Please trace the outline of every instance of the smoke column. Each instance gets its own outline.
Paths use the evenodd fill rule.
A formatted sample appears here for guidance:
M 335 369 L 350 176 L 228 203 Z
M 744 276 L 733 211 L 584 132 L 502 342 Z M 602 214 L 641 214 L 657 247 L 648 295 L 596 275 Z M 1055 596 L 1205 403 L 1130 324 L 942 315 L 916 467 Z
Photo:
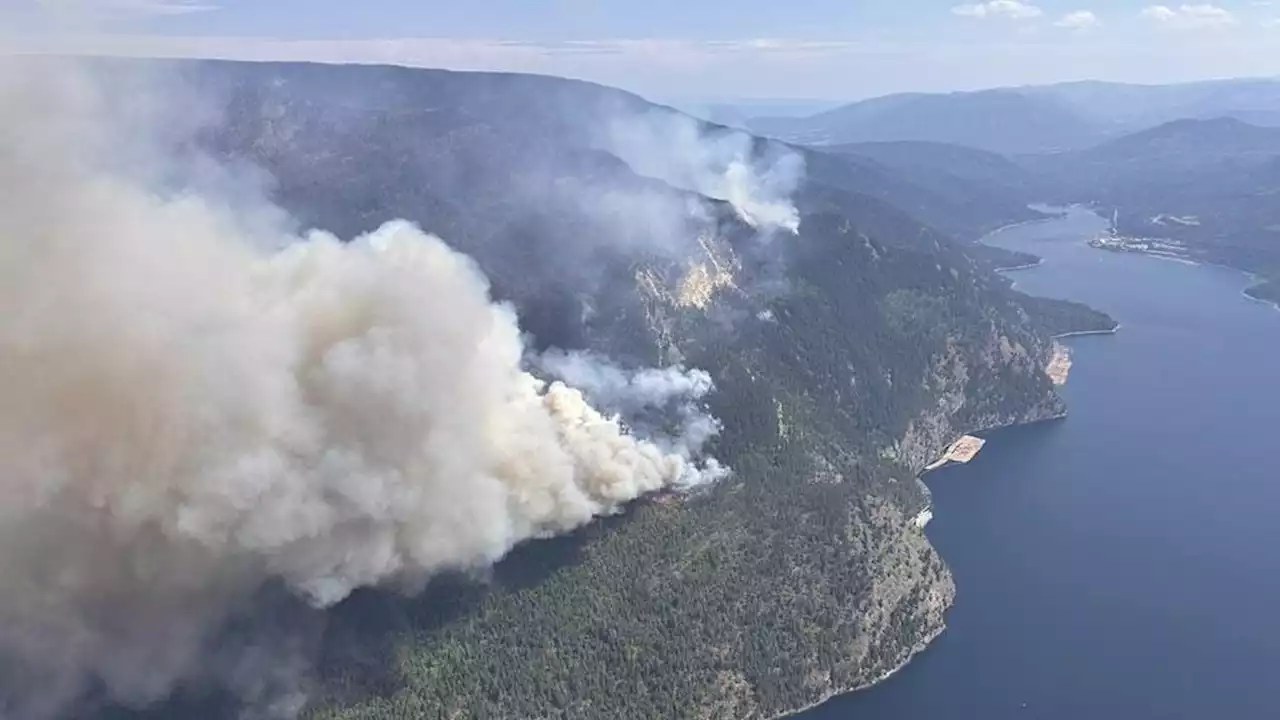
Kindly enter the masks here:
M 346 244 L 320 231 L 296 238 L 273 234 L 262 208 L 231 208 L 216 199 L 169 189 L 164 195 L 112 168 L 108 150 L 137 128 L 113 126 L 100 87 L 58 63 L 42 60 L 39 71 L 0 58 L 0 535 L 0 717 L 54 717 L 95 681 L 115 700 L 143 705 L 166 695 L 175 683 L 200 673 L 202 653 L 220 624 L 267 582 L 281 582 L 316 606 L 330 606 L 361 586 L 420 581 L 444 570 L 484 567 L 524 540 L 566 532 L 645 493 L 721 474 L 713 460 L 700 469 L 692 460 L 716 426 L 695 404 L 711 387 L 705 375 L 672 371 L 614 391 L 620 414 L 648 404 L 674 402 L 684 409 L 685 429 L 650 442 L 639 438 L 561 381 L 546 383 L 521 368 L 526 352 L 513 310 L 490 299 L 486 278 L 468 258 L 406 223 L 394 222 Z
M 728 202 L 742 221 L 764 232 L 784 230 L 793 234 L 799 231 L 800 217 L 791 197 L 803 179 L 805 169 L 803 156 L 776 143 L 770 144 L 763 156 L 757 154 L 754 139 L 747 134 L 727 129 L 707 130 L 696 119 L 669 111 L 653 111 L 642 115 L 630 115 L 612 120 L 600 145 L 629 165 L 636 173 L 662 180 L 674 186 Z
M 627 419 L 629 427 L 643 429 L 645 437 L 665 451 L 687 459 L 721 431 L 720 421 L 707 413 L 699 403 L 714 387 L 711 376 L 703 370 L 674 367 L 628 370 L 597 354 L 583 351 L 568 352 L 549 351 L 534 361 L 543 371 L 582 391 L 594 406 Z M 701 466 L 688 464 L 679 482 L 682 486 L 691 487 L 707 484 L 723 478 L 728 472 L 713 458 L 707 458 Z M 646 423 L 646 416 L 657 416 L 653 423 Z

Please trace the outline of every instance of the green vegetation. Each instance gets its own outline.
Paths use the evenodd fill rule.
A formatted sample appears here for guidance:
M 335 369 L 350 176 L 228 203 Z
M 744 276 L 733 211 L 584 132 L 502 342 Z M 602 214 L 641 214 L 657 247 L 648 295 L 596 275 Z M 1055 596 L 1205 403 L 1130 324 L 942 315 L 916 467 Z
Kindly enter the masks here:
M 1045 416 L 1058 410 L 1039 371 L 1043 342 L 999 315 L 932 258 L 861 241 L 855 231 L 835 229 L 835 219 L 809 218 L 790 294 L 767 302 L 774 319 L 749 321 L 723 334 L 702 313 L 671 310 L 680 352 L 693 364 L 711 369 L 720 384 L 712 407 L 726 424 L 715 452 L 736 470 L 730 481 L 689 498 L 643 503 L 625 517 L 589 529 L 572 542 L 572 549 L 530 547 L 498 566 L 496 585 L 472 588 L 458 618 L 436 625 L 426 600 L 405 602 L 406 624 L 388 640 L 380 686 L 387 691 L 370 693 L 368 680 L 341 659 L 326 667 L 328 700 L 313 708 L 312 718 L 471 717 L 608 717 L 613 718 L 770 716 L 815 702 L 832 691 L 865 685 L 892 669 L 939 629 L 952 591 L 947 570 L 910 519 L 927 505 L 914 475 L 919 469 L 897 443 L 958 383 L 960 398 L 973 398 L 951 417 L 935 416 L 947 433 Z M 506 584 L 501 579 L 532 564 L 552 567 L 538 582 Z M 565 564 L 536 559 L 557 552 L 574 556 Z
M 1048 334 L 1086 316 L 1073 306 L 1026 298 L 948 238 L 880 199 L 856 192 L 857 172 L 827 165 L 796 197 L 804 214 L 800 235 L 763 240 L 719 205 L 716 228 L 740 262 L 734 281 L 707 309 L 683 307 L 635 280 L 643 272 L 671 289 L 686 268 L 681 259 L 656 257 L 625 242 L 626 227 L 602 227 L 584 207 L 582 187 L 676 192 L 635 176 L 615 159 L 583 145 L 589 133 L 565 121 L 564 107 L 645 106 L 633 97 L 581 83 L 534 78 L 389 69 L 207 64 L 197 74 L 231 94 L 229 122 L 207 141 L 225 159 L 253 163 L 274 175 L 274 197 L 301 221 L 348 235 L 395 216 L 417 221 L 477 259 L 501 296 L 514 303 L 538 344 L 593 348 L 628 361 L 687 364 L 707 369 L 717 381 L 710 407 L 725 425 L 711 452 L 735 470 L 728 480 L 686 496 L 655 497 L 567 538 L 530 543 L 502 562 L 486 578 L 439 577 L 415 598 L 363 591 L 331 613 L 306 714 L 311 720 L 532 717 L 628 719 L 770 717 L 875 681 L 939 633 L 954 591 L 948 571 L 913 520 L 929 503 L 916 475 L 956 434 L 1060 416 L 1064 409 L 1042 371 L 1051 348 Z M 161 709 L 152 717 L 183 717 L 183 710 Z M 999 222 L 997 211 L 974 222 Z M 441 110 L 415 112 L 415 102 Z
M 1023 295 L 1020 301 L 1030 314 L 1034 322 L 1044 333 L 1055 336 L 1075 332 L 1098 332 L 1115 330 L 1118 325 L 1110 316 L 1079 303 L 1034 297 Z
M 1030 267 L 1040 263 L 1043 259 L 1030 253 L 1010 250 L 980 243 L 976 243 L 966 249 L 967 254 L 986 268 L 996 271 Z
M 879 199 L 908 213 L 923 224 L 962 242 L 975 242 L 983 235 L 1003 225 L 1040 218 L 1042 214 L 1029 209 L 1028 204 L 1044 196 L 1027 170 L 996 154 L 953 145 L 903 142 L 899 143 L 866 143 L 827 148 L 821 153 L 811 152 L 805 157 L 809 180 Z

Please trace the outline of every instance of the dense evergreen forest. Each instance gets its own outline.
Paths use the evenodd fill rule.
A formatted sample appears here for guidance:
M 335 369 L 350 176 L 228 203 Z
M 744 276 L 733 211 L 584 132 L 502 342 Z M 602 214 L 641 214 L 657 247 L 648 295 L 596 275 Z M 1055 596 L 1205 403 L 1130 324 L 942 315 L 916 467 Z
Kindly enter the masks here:
M 271 177 L 271 195 L 301 223 L 349 236 L 396 216 L 416 221 L 474 257 L 494 283 L 494 293 L 515 303 L 537 345 L 596 349 L 627 361 L 704 367 L 717 382 L 710 408 L 725 426 L 710 451 L 734 470 L 729 479 L 690 494 L 653 497 L 569 537 L 529 543 L 482 576 L 439 576 L 417 595 L 365 590 L 324 615 L 316 632 L 304 716 L 315 720 L 532 717 L 591 718 L 770 717 L 877 680 L 938 634 L 954 591 L 948 570 L 912 519 L 930 505 L 917 473 L 958 433 L 1060 417 L 1065 410 L 1043 373 L 1053 333 L 1111 327 L 1110 319 L 1085 307 L 1022 296 L 992 270 L 1028 259 L 975 246 L 913 216 L 911 204 L 928 209 L 940 193 L 894 176 L 894 195 L 858 192 L 858 183 L 889 175 L 853 156 L 825 155 L 795 194 L 802 214 L 799 234 L 763 237 L 721 202 L 695 197 L 711 214 L 712 242 L 661 254 L 583 207 L 614 191 L 685 203 L 691 193 L 636 174 L 622 161 L 585 142 L 585 124 L 605 113 L 666 112 L 630 95 L 588 84 L 535 77 L 374 68 L 208 63 L 189 69 L 194 81 L 227 98 L 228 116 L 201 141 L 222 160 L 258 167 Z M 195 686 L 145 717 L 232 717 L 238 702 Z M 733 268 L 733 280 L 704 304 L 684 302 L 676 291 L 694 269 L 711 261 Z M 1028 218 L 1022 205 L 969 206 L 962 227 L 979 229 Z M 102 716 L 139 717 L 113 709 Z

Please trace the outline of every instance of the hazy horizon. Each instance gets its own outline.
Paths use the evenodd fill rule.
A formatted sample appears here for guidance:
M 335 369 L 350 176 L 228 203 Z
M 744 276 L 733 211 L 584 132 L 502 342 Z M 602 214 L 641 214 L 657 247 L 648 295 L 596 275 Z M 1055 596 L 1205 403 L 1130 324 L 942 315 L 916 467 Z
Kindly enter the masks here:
M 944 92 L 1086 80 L 1155 84 L 1280 75 L 1280 5 L 1255 0 L 1167 5 L 1144 0 L 992 0 L 966 3 L 955 0 L 872 1 L 849 7 L 837 0 L 800 0 L 785 5 L 768 0 L 742 0 L 731 8 L 656 0 L 641 5 L 605 0 L 554 0 L 541 8 L 513 0 L 426 7 L 403 0 L 370 0 L 357 6 L 319 6 L 299 0 L 253 3 L 246 0 L 10 0 L 0 10 L 0 49 L 10 52 L 56 52 L 107 55 L 390 64 L 453 69 L 527 72 L 590 80 L 665 100 L 711 102 L 763 100 L 850 101 L 900 92 Z

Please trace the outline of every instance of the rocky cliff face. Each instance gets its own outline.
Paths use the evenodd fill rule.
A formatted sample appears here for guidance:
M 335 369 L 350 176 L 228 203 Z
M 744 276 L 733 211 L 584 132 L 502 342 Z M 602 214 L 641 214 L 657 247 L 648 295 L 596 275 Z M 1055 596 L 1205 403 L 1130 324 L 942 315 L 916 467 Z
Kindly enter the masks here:
M 923 409 L 909 424 L 907 430 L 885 455 L 919 473 L 939 456 L 946 447 L 959 436 L 1005 427 L 1062 418 L 1066 413 L 1066 406 L 1055 392 L 1047 391 L 1020 406 L 969 411 L 969 405 L 979 405 L 982 395 L 1002 392 L 1002 388 L 971 386 L 967 360 L 953 348 L 937 362 L 931 384 L 937 399 L 935 407 Z M 1011 372 L 1019 376 L 1044 372 L 1049 357 L 1044 350 L 1043 338 L 1032 338 L 1038 341 L 1036 351 L 1019 351 L 1011 365 Z M 1005 350 L 996 355 L 991 353 L 979 355 L 977 361 L 991 367 L 1001 362 L 1009 363 L 1012 355 Z M 994 342 L 1002 349 L 1010 347 L 1008 337 L 1002 336 Z
M 863 617 L 862 637 L 849 651 L 860 671 L 839 684 L 826 677 L 826 697 L 875 684 L 900 668 L 945 630 L 945 614 L 954 600 L 956 588 L 949 570 L 923 533 L 923 523 L 916 522 L 900 508 L 882 507 L 872 520 L 887 528 L 901 528 L 900 533 L 887 532 L 880 550 L 882 572 L 873 585 L 869 601 L 860 610 Z M 1004 427 L 1065 417 L 1065 406 L 1056 393 L 1048 392 L 1021 406 L 970 413 L 963 412 L 975 400 L 968 393 L 1001 393 L 1000 387 L 981 388 L 970 385 L 969 362 L 985 364 L 989 369 L 1002 363 L 1011 363 L 1011 373 L 1038 373 L 1046 360 L 1044 337 L 1031 337 L 1035 350 L 1027 352 L 1002 335 L 988 346 L 1000 349 L 998 353 L 981 353 L 971 359 L 953 345 L 936 361 L 929 383 L 934 406 L 924 408 L 910 422 L 901 437 L 883 451 L 883 456 L 918 474 L 961 435 Z M 931 514 L 931 494 L 922 481 L 915 480 L 923 506 L 920 512 Z

